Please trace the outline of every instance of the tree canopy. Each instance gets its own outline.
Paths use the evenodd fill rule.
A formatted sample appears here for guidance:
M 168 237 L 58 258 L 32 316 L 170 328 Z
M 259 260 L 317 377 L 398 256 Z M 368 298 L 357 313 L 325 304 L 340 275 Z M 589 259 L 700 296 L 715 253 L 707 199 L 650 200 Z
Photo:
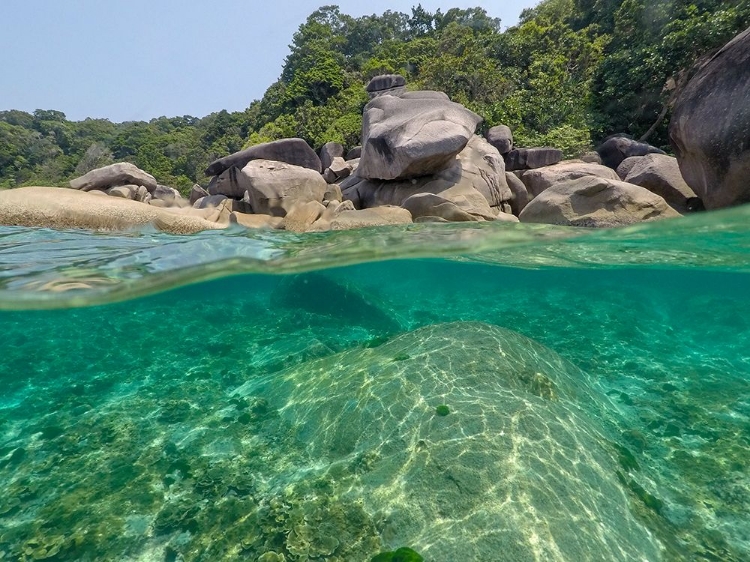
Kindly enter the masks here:
M 162 183 L 184 190 L 203 180 L 201 172 L 212 160 L 250 145 L 286 137 L 301 137 L 316 148 L 331 140 L 351 147 L 359 142 L 363 108 L 368 99 L 363 87 L 371 77 L 384 73 L 404 74 L 410 88 L 440 90 L 484 117 L 484 128 L 503 123 L 511 127 L 519 145 L 555 145 L 573 157 L 610 133 L 625 132 L 665 148 L 670 106 L 696 64 L 750 25 L 750 0 L 545 0 L 522 13 L 518 25 L 505 29 L 481 7 L 431 12 L 417 4 L 408 14 L 390 11 L 356 18 L 342 13 L 338 6 L 326 5 L 313 12 L 294 34 L 280 77 L 263 95 L 242 112 L 221 111 L 205 117 L 160 117 L 147 122 L 114 123 L 96 118 L 72 123 L 58 110 L 38 110 L 31 114 L 16 110 L 0 111 L 0 188 L 32 184 L 60 184 L 93 168 L 124 159 L 152 173 Z

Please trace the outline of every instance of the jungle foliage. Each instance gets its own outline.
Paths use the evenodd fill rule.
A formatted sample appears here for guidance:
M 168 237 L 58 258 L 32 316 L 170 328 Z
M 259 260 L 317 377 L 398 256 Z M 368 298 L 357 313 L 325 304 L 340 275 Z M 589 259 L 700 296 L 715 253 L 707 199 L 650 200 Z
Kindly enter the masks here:
M 0 188 L 32 184 L 60 184 L 93 168 L 125 159 L 152 173 L 160 182 L 185 190 L 204 179 L 201 171 L 213 160 L 252 144 L 293 136 L 305 138 L 314 148 L 333 140 L 350 147 L 359 143 L 362 110 L 368 99 L 363 87 L 372 76 L 384 73 L 403 73 L 411 89 L 439 89 L 484 117 L 484 129 L 502 123 L 512 127 L 518 146 L 553 145 L 573 157 L 610 133 L 624 132 L 666 147 L 670 107 L 695 65 L 750 25 L 750 0 L 544 0 L 535 8 L 523 11 L 518 25 L 505 29 L 482 8 L 456 9 L 431 13 L 418 4 L 409 14 L 392 11 L 356 18 L 343 14 L 337 6 L 325 6 L 312 13 L 294 35 L 279 79 L 243 112 L 220 111 L 203 118 L 185 116 L 115 124 L 99 118 L 72 123 L 59 111 L 38 110 L 31 114 L 14 110 L 0 112 Z

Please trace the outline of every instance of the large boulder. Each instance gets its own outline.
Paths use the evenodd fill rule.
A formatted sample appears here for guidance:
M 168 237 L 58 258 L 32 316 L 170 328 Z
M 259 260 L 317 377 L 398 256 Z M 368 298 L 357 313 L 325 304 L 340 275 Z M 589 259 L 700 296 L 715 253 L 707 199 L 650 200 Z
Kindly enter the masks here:
M 614 180 L 620 179 L 615 171 L 605 166 L 598 164 L 579 162 L 563 162 L 558 164 L 533 170 L 526 171 L 521 174 L 521 179 L 528 191 L 533 197 L 537 196 L 547 189 L 555 185 L 571 180 L 583 177 L 591 176 Z
M 405 78 L 403 76 L 395 74 L 388 74 L 373 77 L 365 88 L 371 99 L 382 95 L 397 95 L 404 93 L 406 84 Z
M 528 203 L 529 199 L 529 195 L 525 185 L 518 176 L 511 172 L 506 172 L 505 174 L 507 183 L 512 194 L 510 201 L 510 205 L 513 215 L 518 216 Z
M 512 194 L 506 182 L 503 161 L 497 150 L 479 136 L 472 136 L 466 147 L 458 156 L 454 158 L 450 167 L 433 175 L 402 181 L 385 181 L 369 180 L 359 177 L 359 171 L 342 182 L 341 186 L 344 199 L 351 200 L 357 209 L 388 205 L 401 206 L 411 196 L 422 193 L 432 193 L 454 203 L 462 210 L 477 217 L 494 220 L 510 201 Z
M 547 147 L 538 147 L 536 148 L 526 148 L 514 149 L 504 154 L 505 164 L 508 171 L 535 169 L 555 164 L 561 161 L 563 157 L 563 152 L 558 149 Z
M 254 213 L 284 217 L 294 204 L 315 201 L 321 202 L 327 190 L 327 183 L 319 173 L 311 169 L 271 160 L 252 160 L 241 169 L 231 167 L 219 176 L 211 191 L 238 200 L 245 199 Z
M 600 157 L 603 165 L 616 170 L 625 158 L 636 156 L 644 156 L 652 153 L 661 154 L 665 154 L 663 151 L 646 143 L 640 142 L 621 134 L 608 137 L 596 150 Z
M 641 187 L 620 181 L 590 176 L 576 179 L 550 187 L 530 202 L 520 214 L 520 222 L 591 227 L 618 227 L 646 221 L 682 216 L 671 208 L 663 198 Z
M 487 132 L 486 137 L 489 143 L 498 149 L 500 154 L 504 155 L 510 152 L 513 148 L 513 137 L 511 129 L 504 125 L 499 125 L 489 129 Z
M 643 187 L 662 197 L 674 208 L 681 213 L 688 212 L 688 201 L 692 201 L 696 196 L 695 192 L 688 186 L 681 174 L 676 158 L 660 154 L 650 154 L 637 158 L 624 178 L 624 181 Z
M 386 95 L 374 99 L 365 106 L 363 121 L 363 147 L 357 175 L 364 179 L 384 180 L 409 179 L 435 173 L 449 166 L 460 151 L 465 147 L 481 120 L 479 116 L 460 105 L 444 99 L 428 98 L 402 98 Z
M 128 185 L 144 186 L 151 194 L 157 187 L 157 180 L 151 175 L 132 164 L 127 162 L 122 162 L 113 164 L 93 170 L 80 177 L 70 181 L 71 188 L 83 191 L 100 190 L 106 190 L 113 187 Z
M 219 229 L 227 226 L 221 222 L 222 215 L 214 209 L 202 210 L 171 208 L 160 208 L 124 198 L 103 196 L 75 190 L 50 187 L 25 187 L 0 192 L 0 225 L 36 227 L 62 229 L 82 229 L 112 231 L 128 230 L 151 224 L 163 231 L 178 234 L 187 234 L 209 229 Z
M 750 90 L 750 28 L 731 41 L 697 72 L 677 98 L 670 125 L 669 134 L 684 179 L 703 201 L 706 208 L 713 209 L 750 202 Z
M 407 545 L 432 562 L 507 561 L 583 562 L 661 560 L 661 545 L 631 506 L 631 494 L 623 481 L 630 477 L 618 462 L 618 451 L 627 451 L 617 432 L 601 421 L 610 418 L 613 406 L 594 379 L 548 348 L 517 333 L 483 323 L 466 322 L 433 325 L 393 337 L 385 343 L 368 349 L 357 348 L 300 364 L 267 376 L 253 378 L 235 391 L 233 396 L 260 401 L 275 417 L 263 426 L 266 433 L 275 431 L 283 453 L 257 476 L 267 489 L 284 490 L 276 502 L 285 510 L 311 496 L 346 513 L 340 506 L 362 505 L 357 525 L 366 535 L 383 541 L 387 551 Z M 336 308 L 341 291 L 329 297 L 310 276 L 303 276 L 288 293 L 301 305 Z M 353 523 L 341 516 L 299 526 L 304 537 L 346 536 Z M 339 560 L 370 561 L 372 552 L 337 552 Z M 294 530 L 280 538 L 296 545 Z M 358 311 L 364 307 L 337 307 Z
M 207 176 L 217 176 L 232 167 L 240 169 L 253 160 L 271 160 L 311 169 L 319 173 L 322 172 L 321 162 L 319 157 L 303 139 L 295 138 L 289 138 L 262 144 L 251 147 L 215 161 L 204 171 Z

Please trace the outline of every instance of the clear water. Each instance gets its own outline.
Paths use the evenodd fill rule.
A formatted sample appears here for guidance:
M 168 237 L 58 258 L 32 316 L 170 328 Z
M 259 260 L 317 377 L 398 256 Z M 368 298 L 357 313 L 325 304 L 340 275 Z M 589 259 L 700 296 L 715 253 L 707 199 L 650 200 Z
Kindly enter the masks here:
M 257 561 L 368 560 L 377 553 L 408 545 L 429 561 L 750 560 L 750 207 L 608 232 L 521 225 L 428 225 L 299 236 L 286 233 L 215 232 L 182 238 L 144 231 L 118 235 L 3 228 L 0 237 L 0 560 Z

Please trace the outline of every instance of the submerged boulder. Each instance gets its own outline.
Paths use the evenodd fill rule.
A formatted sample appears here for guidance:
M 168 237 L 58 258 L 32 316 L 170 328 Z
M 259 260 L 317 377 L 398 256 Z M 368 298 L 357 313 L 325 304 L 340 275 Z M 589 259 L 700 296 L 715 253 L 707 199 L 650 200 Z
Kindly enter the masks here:
M 369 348 L 360 348 L 313 360 L 247 383 L 234 392 L 236 399 L 259 401 L 278 414 L 278 426 L 290 448 L 283 472 L 270 467 L 263 480 L 267 488 L 287 490 L 291 498 L 324 477 L 328 487 L 315 491 L 343 505 L 355 503 L 364 507 L 363 520 L 327 522 L 330 534 L 343 536 L 346 524 L 364 527 L 371 517 L 380 523 L 367 532 L 389 550 L 408 545 L 432 562 L 485 561 L 503 559 L 518 561 L 599 562 L 604 554 L 613 560 L 660 560 L 660 546 L 650 532 L 631 512 L 629 495 L 618 477 L 618 452 L 609 444 L 617 439 L 605 422 L 612 406 L 590 377 L 549 349 L 515 332 L 481 323 L 461 322 L 424 327 Z M 327 300 L 310 280 L 287 292 L 296 299 L 302 290 L 323 309 L 350 310 L 338 302 L 342 290 L 333 290 Z
M 682 175 L 688 184 L 703 201 L 707 210 L 750 202 L 750 71 L 750 28 L 732 40 L 717 53 L 697 72 L 677 98 L 671 120 L 669 132 Z
M 409 179 L 435 173 L 449 166 L 457 154 L 465 147 L 481 120 L 479 116 L 460 105 L 444 99 L 418 97 L 405 99 L 392 96 L 380 96 L 369 102 L 365 108 L 363 119 L 363 146 L 357 174 L 364 179 L 384 180 Z
M 591 227 L 615 227 L 629 225 L 641 222 L 681 216 L 678 212 L 671 208 L 663 198 L 641 187 L 617 180 L 589 176 L 579 178 L 552 186 L 533 199 L 520 214 L 520 222 Z
M 132 164 L 127 162 L 113 164 L 93 170 L 80 177 L 70 181 L 71 188 L 83 191 L 100 190 L 106 190 L 113 187 L 129 185 L 144 186 L 151 194 L 157 187 L 157 180 L 151 175 Z
M 262 144 L 251 147 L 215 161 L 204 171 L 207 176 L 217 176 L 232 167 L 240 169 L 253 160 L 271 160 L 311 169 L 319 173 L 322 172 L 321 162 L 318 156 L 303 139 L 295 138 L 289 138 Z

